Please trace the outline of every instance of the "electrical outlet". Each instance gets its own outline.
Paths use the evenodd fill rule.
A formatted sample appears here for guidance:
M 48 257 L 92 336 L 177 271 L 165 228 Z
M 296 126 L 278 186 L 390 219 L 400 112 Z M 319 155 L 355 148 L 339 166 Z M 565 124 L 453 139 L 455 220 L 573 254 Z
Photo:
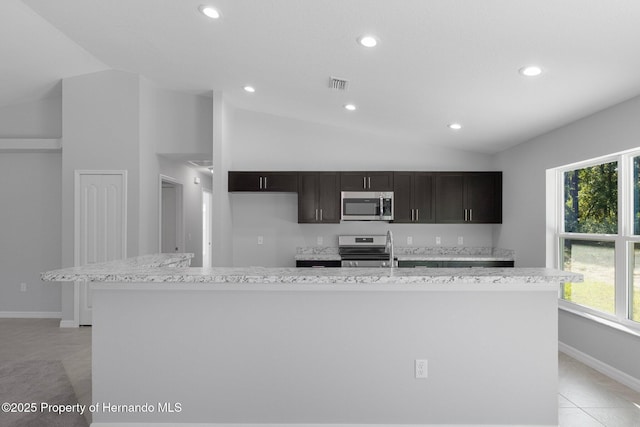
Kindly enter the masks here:
M 435 239 L 436 245 L 441 245 L 441 237 L 439 236 L 438 235 Z
M 428 378 L 428 361 L 425 359 L 416 359 L 415 362 L 415 378 L 418 379 L 424 379 Z
M 464 243 L 464 241 L 463 236 L 458 236 L 457 240 L 458 244 L 459 245 L 463 245 Z
M 20 283 L 20 291 L 22 292 L 26 292 L 27 290 L 27 284 L 23 282 L 24 283 Z
M 407 245 L 411 245 L 413 244 L 413 240 L 412 236 L 407 236 Z
M 264 240 L 263 236 L 258 236 L 257 239 L 257 243 L 258 245 L 262 245 L 264 241 Z
M 317 236 L 317 244 L 318 246 L 322 246 L 323 244 L 323 236 Z

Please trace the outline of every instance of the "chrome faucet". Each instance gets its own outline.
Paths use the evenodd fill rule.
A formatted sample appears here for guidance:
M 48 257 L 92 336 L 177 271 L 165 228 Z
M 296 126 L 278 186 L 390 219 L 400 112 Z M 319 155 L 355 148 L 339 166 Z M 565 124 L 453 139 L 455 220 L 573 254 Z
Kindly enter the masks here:
M 386 236 L 385 252 L 389 252 L 389 267 L 393 268 L 395 266 L 394 257 L 394 253 L 393 236 L 391 230 L 388 230 Z

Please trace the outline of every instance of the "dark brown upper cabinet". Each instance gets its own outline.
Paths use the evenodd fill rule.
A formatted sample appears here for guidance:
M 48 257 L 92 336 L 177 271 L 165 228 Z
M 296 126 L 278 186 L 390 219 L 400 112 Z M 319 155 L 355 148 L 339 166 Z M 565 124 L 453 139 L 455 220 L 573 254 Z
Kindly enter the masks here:
M 443 172 L 435 174 L 435 222 L 440 223 L 502 223 L 502 172 Z
M 299 172 L 298 177 L 298 223 L 340 223 L 340 201 L 339 174 L 336 172 Z
M 298 176 L 298 172 L 240 172 L 230 171 L 228 174 L 228 192 L 240 192 L 244 191 L 249 192 L 297 192 Z
M 340 191 L 393 191 L 394 187 L 393 182 L 393 172 L 340 172 Z
M 425 172 L 395 172 L 393 177 L 394 187 L 394 223 L 433 223 L 435 220 L 434 197 L 435 192 L 434 189 L 435 181 L 433 173 Z

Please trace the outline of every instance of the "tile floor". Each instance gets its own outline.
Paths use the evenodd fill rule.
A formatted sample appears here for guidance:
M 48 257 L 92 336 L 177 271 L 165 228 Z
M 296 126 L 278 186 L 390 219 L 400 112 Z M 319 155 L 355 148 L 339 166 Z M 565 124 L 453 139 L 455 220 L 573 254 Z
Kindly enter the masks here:
M 559 427 L 633 427 L 640 426 L 640 394 L 594 370 L 567 355 L 559 353 Z M 91 328 L 59 329 L 59 319 L 0 319 L 0 363 L 15 360 L 59 360 L 63 363 L 80 404 L 91 404 Z M 90 414 L 87 421 L 91 423 Z

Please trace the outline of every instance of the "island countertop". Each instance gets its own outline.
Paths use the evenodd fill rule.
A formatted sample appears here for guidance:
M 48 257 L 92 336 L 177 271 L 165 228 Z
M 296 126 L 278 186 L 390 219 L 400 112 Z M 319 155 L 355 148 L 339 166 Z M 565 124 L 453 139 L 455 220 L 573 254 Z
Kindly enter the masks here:
M 42 280 L 57 282 L 80 281 L 115 283 L 164 283 L 269 284 L 359 284 L 387 284 L 391 285 L 408 284 L 448 284 L 455 283 L 478 284 L 556 284 L 562 282 L 579 282 L 583 280 L 581 275 L 565 271 L 543 268 L 352 268 L 281 268 L 259 267 L 217 267 L 207 268 L 197 267 L 165 266 L 147 262 L 150 258 L 138 258 L 49 271 L 42 274 Z
M 42 279 L 53 281 L 91 281 L 92 297 L 92 395 L 96 402 L 181 402 L 184 412 L 124 413 L 101 411 L 94 413 L 95 425 L 186 425 L 196 420 L 212 425 L 248 425 L 256 420 L 267 420 L 273 425 L 294 425 L 291 420 L 308 425 L 336 425 L 335 415 L 347 406 L 355 411 L 339 421 L 343 424 L 364 425 L 374 417 L 387 425 L 440 425 L 444 418 L 457 425 L 557 425 L 557 301 L 560 282 L 581 280 L 580 274 L 541 268 L 349 268 L 184 267 L 179 257 L 168 264 L 162 255 L 46 272 Z M 415 358 L 428 358 L 430 370 L 428 382 L 418 382 L 414 374 Z M 469 410 L 453 417 L 450 408 L 465 400 Z M 424 384 L 432 390 L 426 399 Z

